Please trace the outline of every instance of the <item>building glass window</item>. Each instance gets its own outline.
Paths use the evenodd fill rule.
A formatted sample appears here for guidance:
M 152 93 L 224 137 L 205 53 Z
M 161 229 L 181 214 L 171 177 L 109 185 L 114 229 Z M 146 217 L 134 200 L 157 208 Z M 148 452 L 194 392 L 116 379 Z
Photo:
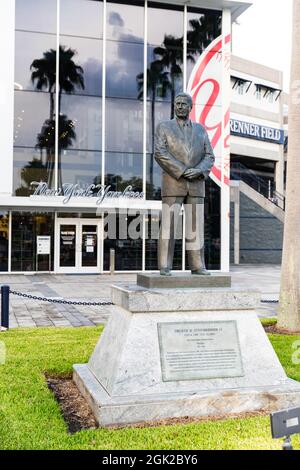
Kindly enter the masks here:
M 77 184 L 80 186 L 84 187 L 95 184 L 96 185 L 101 184 L 101 165 L 102 153 L 100 152 L 88 150 L 83 150 L 63 149 L 59 152 L 58 177 L 58 186 L 60 187 L 64 184 Z
M 268 102 L 272 104 L 274 103 L 274 95 L 275 95 L 273 91 L 270 91 L 268 94 Z
M 8 249 L 9 243 L 9 213 L 7 212 L 0 211 L 0 272 L 7 272 L 8 270 L 8 257 L 9 247 Z
M 138 43 L 143 44 L 144 40 L 144 6 L 142 5 L 126 4 L 122 2 L 115 2 L 107 1 L 107 39 L 110 40 L 119 42 Z
M 98 1 L 84 0 L 61 0 L 60 32 L 59 77 L 60 86 L 58 104 L 59 109 L 58 162 L 58 188 L 66 183 L 77 184 L 84 186 L 101 183 L 102 156 L 102 95 L 103 3 Z
M 136 100 L 124 100 L 106 99 L 106 151 L 129 152 L 142 153 L 143 147 L 142 141 L 143 131 L 143 108 L 142 103 Z
M 33 192 L 34 187 L 30 184 L 33 182 L 48 182 L 50 188 L 52 185 L 52 180 L 47 179 L 53 175 L 54 157 L 54 152 L 52 153 L 48 152 L 43 149 L 19 147 L 15 147 L 14 152 L 13 186 L 14 186 L 15 195 L 23 197 L 30 196 Z
M 16 4 L 16 15 L 15 17 L 17 30 L 22 30 L 55 34 L 57 26 L 57 0 L 15 0 Z
M 161 168 L 156 161 L 154 157 L 154 151 L 155 131 L 159 122 L 171 119 L 170 118 L 170 103 L 153 100 L 147 103 L 147 145 L 146 168 L 146 198 L 150 200 L 161 200 L 161 186 L 162 172 Z
M 160 229 L 161 217 L 160 212 L 156 211 L 151 211 L 151 213 L 145 216 L 145 231 L 146 235 L 145 246 L 145 270 L 158 270 L 158 260 L 157 255 L 158 251 L 159 229 Z M 175 242 L 173 264 L 173 270 L 182 270 L 182 254 L 183 244 L 182 240 L 183 230 L 183 212 L 179 219 L 177 229 L 177 238 Z
M 110 186 L 110 191 L 124 191 L 128 186 L 132 186 L 132 190 L 142 192 L 143 190 L 143 158 L 142 154 L 131 153 L 126 153 L 106 152 L 106 175 L 105 184 Z
M 218 270 L 220 269 L 221 251 L 221 222 L 220 218 L 221 208 L 221 192 L 219 187 L 210 179 L 206 181 L 205 215 L 205 227 L 204 231 L 205 245 L 205 257 L 206 267 L 209 269 Z
M 56 54 L 55 50 L 56 40 L 55 34 L 42 34 L 23 31 L 16 31 L 15 81 L 14 141 L 14 194 L 22 196 L 27 196 L 31 194 L 30 182 L 24 185 L 28 169 L 37 169 L 45 182 L 52 188 L 54 184 L 55 144 L 55 80 Z M 23 163 L 20 158 L 22 154 L 27 156 Z M 50 6 L 52 2 L 48 2 L 44 4 Z M 31 153 L 32 159 L 28 160 Z
M 98 39 L 103 37 L 103 2 L 98 0 L 97 1 L 91 0 L 60 0 L 60 33 L 63 35 L 68 35 L 82 37 L 86 37 Z
M 146 195 L 147 199 L 160 199 L 161 174 L 161 170 L 154 158 L 154 146 L 155 132 L 157 125 L 160 121 L 171 119 L 174 117 L 174 100 L 177 93 L 183 91 L 183 50 L 184 16 L 182 6 L 160 5 L 149 3 L 148 14 L 148 33 L 147 42 L 148 46 L 147 55 L 148 60 L 147 73 L 147 131 L 146 144 L 147 148 L 146 165 Z M 142 73 L 138 78 L 140 89 L 143 90 L 144 84 L 144 78 Z
M 53 270 L 54 238 L 54 214 L 44 213 L 12 212 L 12 226 L 11 271 L 49 271 L 49 259 L 48 255 L 36 255 L 37 247 L 37 236 L 51 236 L 51 270 Z
M 115 249 L 115 269 L 118 271 L 142 270 L 142 249 L 143 245 L 142 238 L 142 215 L 137 214 L 137 216 L 128 216 L 126 213 L 122 214 L 118 214 L 117 211 L 105 216 L 108 223 L 104 230 L 109 231 L 109 236 L 104 239 L 104 271 L 108 271 L 110 268 L 110 250 Z M 131 223 L 135 224 L 137 221 L 136 233 L 137 238 L 133 239 L 127 235 L 132 228 Z M 114 229 L 110 228 L 114 226 Z
M 183 7 L 174 5 L 166 5 L 148 2 L 148 36 L 147 40 L 148 44 L 157 46 L 163 44 L 166 36 L 177 38 L 183 38 L 184 24 Z
M 258 87 L 257 85 L 256 90 L 256 99 L 260 101 L 262 97 L 262 92 L 261 87 Z
M 60 187 L 65 183 L 85 185 L 90 184 L 101 183 L 102 154 L 102 137 L 101 133 L 102 123 L 102 98 L 88 96 L 63 94 L 61 98 L 61 112 L 59 122 L 58 155 L 58 186 Z
M 198 8 L 188 8 L 187 15 L 187 78 L 189 78 L 197 61 L 206 48 L 217 38 L 222 34 L 222 12 L 197 9 Z
M 142 99 L 142 87 L 138 81 L 138 76 L 139 78 L 143 71 L 143 63 L 144 49 L 143 44 L 131 43 L 119 41 L 107 41 L 106 54 L 107 52 L 106 76 L 106 96 L 116 98 L 130 98 L 136 100 Z
M 244 95 L 245 93 L 245 83 L 243 82 L 239 82 L 236 88 L 237 88 L 237 91 L 239 95 Z
M 106 100 L 105 104 L 106 114 L 105 184 L 115 188 L 124 189 L 128 184 L 132 185 L 134 191 L 142 191 L 142 180 L 143 126 L 143 105 L 142 101 L 143 93 L 137 78 L 143 73 L 144 63 L 144 5 L 132 5 L 108 1 L 107 6 L 106 79 Z
M 59 72 L 60 96 L 64 94 L 88 95 L 102 97 L 102 55 L 103 43 L 101 39 L 82 38 L 60 35 Z
M 102 117 L 103 37 L 103 1 L 94 0 L 16 0 L 15 114 L 14 127 L 14 194 L 20 196 L 29 196 L 33 193 L 32 181 L 44 181 L 52 188 L 68 183 L 83 185 L 100 184 L 102 176 L 106 185 L 110 185 L 112 190 L 120 191 L 130 184 L 135 191 L 143 191 L 143 162 L 145 157 L 146 189 L 146 199 L 161 200 L 161 169 L 154 159 L 154 138 L 158 122 L 174 118 L 174 99 L 176 94 L 184 89 L 183 79 L 184 58 L 187 63 L 187 81 L 201 53 L 221 34 L 222 12 L 187 7 L 187 57 L 183 58 L 184 50 L 184 9 L 182 5 L 162 5 L 148 1 L 147 39 L 144 35 L 145 10 L 143 1 L 124 2 L 107 0 L 106 44 L 105 137 L 105 149 L 102 142 Z M 181 269 L 181 255 L 182 241 L 176 245 L 174 265 L 175 269 Z M 218 202 L 221 195 L 211 182 L 207 183 L 207 198 L 215 197 Z M 144 109 L 143 102 L 145 86 L 146 106 L 146 147 L 144 156 L 143 127 Z M 60 6 L 59 43 L 59 59 L 57 55 L 57 2 Z M 147 43 L 147 80 L 144 76 L 144 39 Z M 217 217 L 207 230 L 213 231 L 217 225 Z M 136 241 L 132 251 L 139 253 L 140 246 Z M 55 76 L 58 59 L 59 63 L 59 77 Z M 56 77 L 60 84 L 56 90 Z M 101 175 L 104 162 L 105 174 Z M 130 265 L 139 264 L 131 260 Z M 23 270 L 28 270 L 26 262 Z

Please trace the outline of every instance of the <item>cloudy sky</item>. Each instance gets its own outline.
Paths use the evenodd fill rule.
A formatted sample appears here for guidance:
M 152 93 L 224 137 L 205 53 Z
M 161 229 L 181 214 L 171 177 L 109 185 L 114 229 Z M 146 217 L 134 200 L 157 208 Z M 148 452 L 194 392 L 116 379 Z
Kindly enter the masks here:
M 249 0 L 253 5 L 242 15 L 238 18 L 238 24 L 233 25 L 233 53 L 244 58 L 284 71 L 284 90 L 288 92 L 289 84 L 291 49 L 292 6 L 292 0 Z

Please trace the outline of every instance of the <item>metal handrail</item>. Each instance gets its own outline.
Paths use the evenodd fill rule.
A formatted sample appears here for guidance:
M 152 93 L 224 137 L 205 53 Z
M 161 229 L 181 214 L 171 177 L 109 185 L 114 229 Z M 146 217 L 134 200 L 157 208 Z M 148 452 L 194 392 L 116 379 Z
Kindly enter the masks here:
M 254 171 L 250 169 L 246 166 L 240 163 L 232 163 L 230 170 L 230 178 L 233 180 L 239 180 L 243 181 L 258 192 L 265 197 L 271 202 L 281 209 L 285 210 L 285 196 L 276 190 L 273 185 L 274 184 L 271 180 L 267 182 L 262 178 L 258 176 Z

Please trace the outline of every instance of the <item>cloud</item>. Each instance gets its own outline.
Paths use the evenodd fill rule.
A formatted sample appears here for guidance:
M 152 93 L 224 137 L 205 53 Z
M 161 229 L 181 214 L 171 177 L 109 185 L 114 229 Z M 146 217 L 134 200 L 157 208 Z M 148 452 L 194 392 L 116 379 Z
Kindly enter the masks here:
M 122 18 L 119 13 L 115 12 L 110 12 L 109 17 L 109 23 L 110 25 L 123 27 L 124 26 L 124 22 Z

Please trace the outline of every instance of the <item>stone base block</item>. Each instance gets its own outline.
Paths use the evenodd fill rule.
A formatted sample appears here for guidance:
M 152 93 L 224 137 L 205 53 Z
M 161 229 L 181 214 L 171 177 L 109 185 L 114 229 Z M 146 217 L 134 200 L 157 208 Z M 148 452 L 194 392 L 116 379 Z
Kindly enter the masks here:
M 135 424 L 141 422 L 147 422 L 186 417 L 195 418 L 225 417 L 248 413 L 259 412 L 271 413 L 282 409 L 291 408 L 300 405 L 300 383 L 288 379 L 278 386 L 262 387 L 252 387 L 240 389 L 216 390 L 209 393 L 196 393 L 157 395 L 147 396 L 139 395 L 132 397 L 111 397 L 104 389 L 86 365 L 75 365 L 73 377 L 78 388 L 89 404 L 99 425 L 104 426 Z
M 180 288 L 206 288 L 231 287 L 231 276 L 227 275 L 217 274 L 213 274 L 209 276 L 205 276 L 188 274 L 181 274 L 173 273 L 172 276 L 162 276 L 159 274 L 140 274 L 140 272 L 137 276 L 137 285 L 149 289 L 153 289 L 160 288 L 158 289 L 173 288 L 175 289 Z
M 182 288 L 148 289 L 134 285 L 120 285 L 111 287 L 111 297 L 113 303 L 133 313 L 161 312 L 210 311 L 226 311 L 231 310 L 235 311 L 246 310 L 252 310 L 258 307 L 260 303 L 261 293 L 258 291 L 250 291 L 246 292 L 240 289 L 218 288 L 190 288 L 186 289 Z
M 259 411 L 269 412 L 288 407 L 300 406 L 300 384 L 288 379 L 255 312 L 260 294 L 256 292 L 244 292 L 234 289 L 219 288 L 185 289 L 147 289 L 136 286 L 112 286 L 112 299 L 115 305 L 111 307 L 109 320 L 87 365 L 74 365 L 74 380 L 90 404 L 100 426 L 125 424 L 185 417 L 199 418 L 204 417 L 236 415 L 243 413 Z

